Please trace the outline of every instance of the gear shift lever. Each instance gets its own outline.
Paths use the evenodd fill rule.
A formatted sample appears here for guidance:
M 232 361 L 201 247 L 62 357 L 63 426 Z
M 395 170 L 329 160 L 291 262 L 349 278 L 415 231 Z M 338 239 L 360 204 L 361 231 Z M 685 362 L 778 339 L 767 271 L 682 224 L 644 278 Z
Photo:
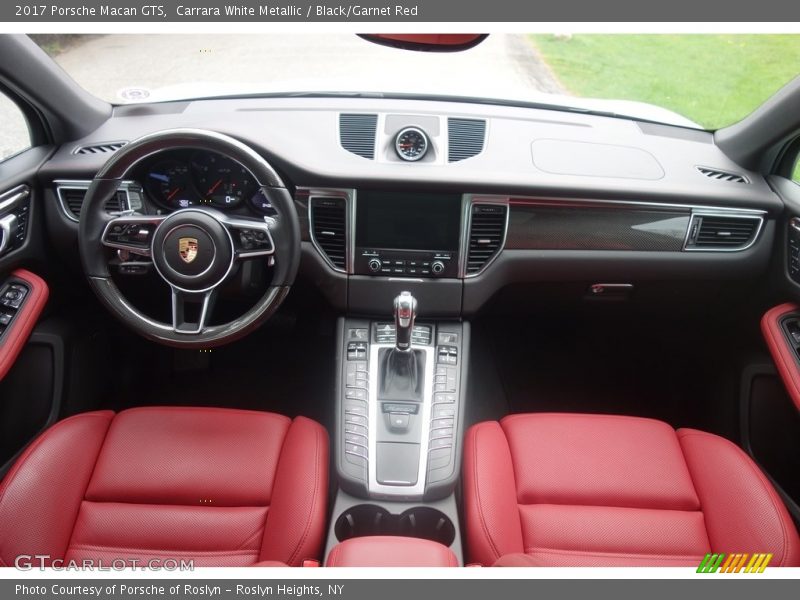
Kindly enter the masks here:
M 416 318 L 417 302 L 415 298 L 407 291 L 403 291 L 394 300 L 394 316 L 396 331 L 396 349 L 400 351 L 407 352 L 411 350 L 411 340 L 414 324 Z
M 421 351 L 412 349 L 412 333 L 416 316 L 417 302 L 410 292 L 404 291 L 394 299 L 394 315 L 396 330 L 396 340 L 395 347 L 382 349 L 379 355 L 379 400 L 406 401 L 413 401 L 417 402 L 422 400 L 422 375 L 424 367 L 424 355 Z

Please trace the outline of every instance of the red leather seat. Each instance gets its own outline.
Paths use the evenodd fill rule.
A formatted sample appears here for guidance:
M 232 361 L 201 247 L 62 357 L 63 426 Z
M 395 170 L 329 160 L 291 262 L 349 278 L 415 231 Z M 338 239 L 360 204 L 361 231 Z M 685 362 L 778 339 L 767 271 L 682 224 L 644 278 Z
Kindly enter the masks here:
M 0 565 L 11 566 L 19 555 L 48 555 L 51 561 L 101 560 L 107 565 L 115 561 L 192 560 L 196 566 L 238 566 L 283 563 L 294 566 L 309 558 L 320 559 L 325 526 L 328 473 L 328 440 L 326 431 L 314 421 L 255 411 L 203 408 L 137 408 L 117 414 L 107 411 L 85 413 L 64 420 L 51 427 L 26 450 L 0 485 Z
M 466 433 L 463 475 L 466 524 L 467 561 L 487 565 L 592 566 L 697 566 L 707 552 L 773 553 L 772 566 L 800 566 L 800 539 L 786 508 L 765 476 L 739 447 L 721 437 L 690 429 L 675 430 L 663 422 L 642 418 L 570 414 L 524 414 L 475 425 Z

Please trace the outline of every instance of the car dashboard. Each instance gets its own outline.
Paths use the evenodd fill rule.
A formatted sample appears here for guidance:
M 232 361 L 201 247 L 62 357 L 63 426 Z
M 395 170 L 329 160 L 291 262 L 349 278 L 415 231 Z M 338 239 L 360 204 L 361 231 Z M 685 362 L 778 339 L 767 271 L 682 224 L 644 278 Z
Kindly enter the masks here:
M 550 282 L 579 282 L 586 298 L 628 298 L 635 286 L 657 281 L 738 280 L 756 277 L 766 270 L 782 203 L 761 175 L 742 169 L 717 148 L 709 132 L 624 119 L 529 108 L 449 101 L 379 98 L 254 98 L 205 100 L 118 106 L 112 118 L 89 136 L 57 151 L 39 174 L 47 196 L 45 219 L 54 243 L 69 254 L 74 248 L 82 198 L 93 176 L 115 150 L 142 135 L 173 128 L 205 128 L 232 135 L 265 157 L 279 172 L 294 196 L 303 234 L 302 274 L 316 285 L 337 310 L 355 314 L 381 313 L 398 292 L 407 288 L 419 298 L 422 316 L 460 317 L 478 313 L 505 287 Z M 187 148 L 166 148 L 143 160 L 127 178 L 108 211 L 129 210 L 159 214 L 201 205 L 256 219 L 276 217 L 274 209 L 248 171 L 224 157 Z

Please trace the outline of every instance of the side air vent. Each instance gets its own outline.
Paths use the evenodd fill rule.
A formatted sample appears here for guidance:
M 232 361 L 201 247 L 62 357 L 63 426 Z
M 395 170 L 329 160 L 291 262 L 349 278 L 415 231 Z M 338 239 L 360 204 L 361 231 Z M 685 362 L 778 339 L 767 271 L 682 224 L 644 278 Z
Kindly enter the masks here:
M 471 211 L 471 217 L 466 271 L 467 275 L 476 274 L 483 270 L 501 249 L 504 242 L 506 231 L 508 206 L 499 204 L 473 204 Z
M 339 198 L 310 198 L 310 227 L 312 240 L 318 249 L 328 260 L 335 269 L 341 271 L 346 271 L 347 243 L 347 217 L 346 202 Z
M 72 220 L 77 221 L 79 220 L 85 196 L 88 188 L 75 186 L 71 187 L 67 186 L 59 186 L 57 189 L 57 194 L 63 209 L 67 216 Z M 119 190 L 116 195 L 105 202 L 104 210 L 109 213 L 121 211 L 127 209 L 127 194 L 125 190 Z
M 710 250 L 725 251 L 742 250 L 750 246 L 755 240 L 761 227 L 763 219 L 758 216 L 704 215 L 694 214 L 691 218 L 686 246 L 686 250 Z
M 370 160 L 374 159 L 375 145 L 377 122 L 377 115 L 373 114 L 340 114 L 339 119 L 340 140 L 342 147 L 350 152 Z
M 729 182 L 738 183 L 750 183 L 745 176 L 739 174 L 706 167 L 697 166 L 697 170 L 708 178 Z
M 126 140 L 117 142 L 112 142 L 81 146 L 74 150 L 73 154 L 84 155 L 112 153 L 118 150 L 127 144 Z
M 482 151 L 485 143 L 486 121 L 473 119 L 450 118 L 448 121 L 448 162 L 455 162 L 476 156 Z

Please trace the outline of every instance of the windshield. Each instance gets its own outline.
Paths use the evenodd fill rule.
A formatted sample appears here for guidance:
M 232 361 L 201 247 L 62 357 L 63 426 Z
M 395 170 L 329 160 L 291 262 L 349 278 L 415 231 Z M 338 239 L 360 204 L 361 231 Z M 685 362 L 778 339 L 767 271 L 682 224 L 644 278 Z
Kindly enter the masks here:
M 716 129 L 739 121 L 796 75 L 800 61 L 800 35 L 706 35 L 538 34 L 492 35 L 473 49 L 456 53 L 409 52 L 376 45 L 351 34 L 255 34 L 221 35 L 156 34 L 152 35 L 42 35 L 33 37 L 85 90 L 115 104 L 248 94 L 275 94 L 297 92 L 346 92 L 457 96 L 570 107 L 692 127 Z

